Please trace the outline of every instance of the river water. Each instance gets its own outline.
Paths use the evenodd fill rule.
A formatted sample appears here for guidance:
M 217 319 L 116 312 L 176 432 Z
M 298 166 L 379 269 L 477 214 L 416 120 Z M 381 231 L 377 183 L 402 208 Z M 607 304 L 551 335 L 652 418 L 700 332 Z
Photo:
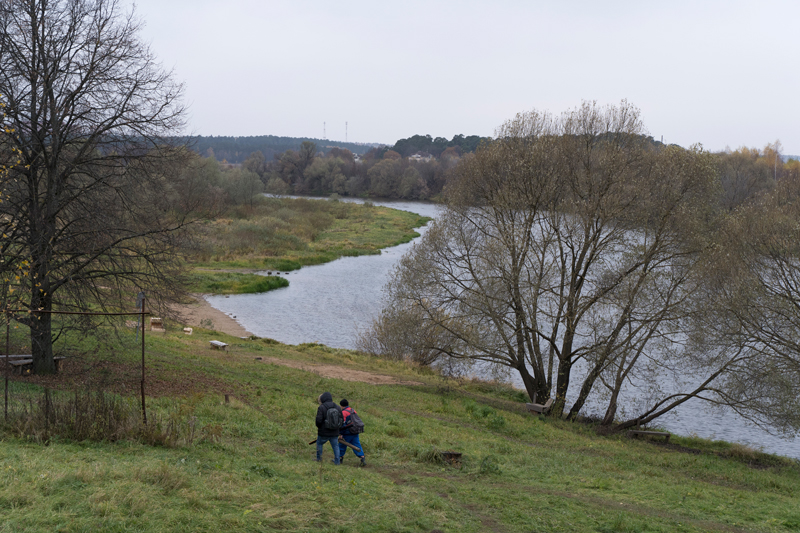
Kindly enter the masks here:
M 214 307 L 235 318 L 243 327 L 261 337 L 268 337 L 287 344 L 315 342 L 338 348 L 353 348 L 358 332 L 369 325 L 380 313 L 383 296 L 382 289 L 397 261 L 413 246 L 412 242 L 383 250 L 380 255 L 341 258 L 327 264 L 304 267 L 300 270 L 280 274 L 291 282 L 288 287 L 260 294 L 221 296 L 208 296 L 207 300 Z M 658 419 L 657 423 L 673 433 L 742 443 L 769 452 L 800 459 L 800 441 L 773 436 L 752 426 L 732 412 L 706 409 L 703 401 L 691 401 Z M 427 217 L 436 217 L 440 208 L 434 204 L 419 202 L 405 202 L 375 201 L 374 204 L 413 212 Z M 511 376 L 510 382 L 523 389 L 520 381 Z M 341 199 L 341 201 L 361 201 L 352 199 Z M 422 235 L 426 228 L 417 229 Z M 578 392 L 570 390 L 569 397 Z

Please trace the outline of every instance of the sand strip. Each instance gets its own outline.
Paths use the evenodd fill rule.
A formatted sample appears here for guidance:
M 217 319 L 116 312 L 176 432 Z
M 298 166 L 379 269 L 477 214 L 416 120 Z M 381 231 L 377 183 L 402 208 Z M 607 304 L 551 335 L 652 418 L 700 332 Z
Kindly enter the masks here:
M 244 337 L 253 335 L 232 318 L 223 312 L 214 308 L 200 295 L 192 295 L 195 299 L 193 303 L 185 305 L 176 305 L 172 306 L 172 310 L 176 312 L 181 318 L 183 323 L 188 326 L 197 327 L 207 327 L 207 321 L 205 326 L 201 322 L 210 320 L 213 325 L 213 329 L 237 337 Z

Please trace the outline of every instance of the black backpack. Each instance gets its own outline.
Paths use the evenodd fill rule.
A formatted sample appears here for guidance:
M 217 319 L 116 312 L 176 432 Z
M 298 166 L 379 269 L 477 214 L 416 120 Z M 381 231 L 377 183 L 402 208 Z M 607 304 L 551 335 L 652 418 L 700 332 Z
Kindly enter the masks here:
M 350 415 L 349 420 L 350 424 L 349 428 L 350 432 L 356 434 L 363 433 L 365 427 L 364 423 L 357 413 L 353 410 Z
M 341 427 L 343 423 L 343 419 L 341 411 L 336 407 L 332 407 L 327 410 L 324 422 L 325 429 L 332 430 L 337 430 Z

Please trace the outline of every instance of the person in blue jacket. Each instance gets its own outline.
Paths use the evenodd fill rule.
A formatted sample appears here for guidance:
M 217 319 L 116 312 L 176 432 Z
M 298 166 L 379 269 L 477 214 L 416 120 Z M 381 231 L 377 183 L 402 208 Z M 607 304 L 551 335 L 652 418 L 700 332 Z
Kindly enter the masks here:
M 360 466 L 366 466 L 365 457 L 359 438 L 359 434 L 351 430 L 353 426 L 351 415 L 355 412 L 353 408 L 349 406 L 348 399 L 341 399 L 340 404 L 344 418 L 344 422 L 340 432 L 341 438 L 350 444 L 357 447 L 358 451 L 354 450 L 355 455 L 360 458 Z M 339 442 L 339 452 L 340 460 L 343 460 L 345 454 L 348 448 L 346 444 Z

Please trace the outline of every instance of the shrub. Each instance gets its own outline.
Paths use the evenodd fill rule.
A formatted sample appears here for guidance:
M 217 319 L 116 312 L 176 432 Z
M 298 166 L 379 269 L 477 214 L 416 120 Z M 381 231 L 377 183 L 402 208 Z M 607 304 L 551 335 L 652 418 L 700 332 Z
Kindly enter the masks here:
M 10 402 L 8 418 L 0 427 L 5 432 L 40 443 L 47 443 L 53 438 L 81 441 L 107 441 L 132 440 L 151 445 L 174 447 L 182 445 L 189 446 L 194 442 L 197 419 L 191 409 L 179 408 L 165 415 L 151 413 L 147 425 L 142 424 L 142 415 L 137 398 L 124 398 L 99 391 L 75 391 L 71 393 L 54 392 L 44 387 L 41 396 L 30 394 L 23 398 Z

